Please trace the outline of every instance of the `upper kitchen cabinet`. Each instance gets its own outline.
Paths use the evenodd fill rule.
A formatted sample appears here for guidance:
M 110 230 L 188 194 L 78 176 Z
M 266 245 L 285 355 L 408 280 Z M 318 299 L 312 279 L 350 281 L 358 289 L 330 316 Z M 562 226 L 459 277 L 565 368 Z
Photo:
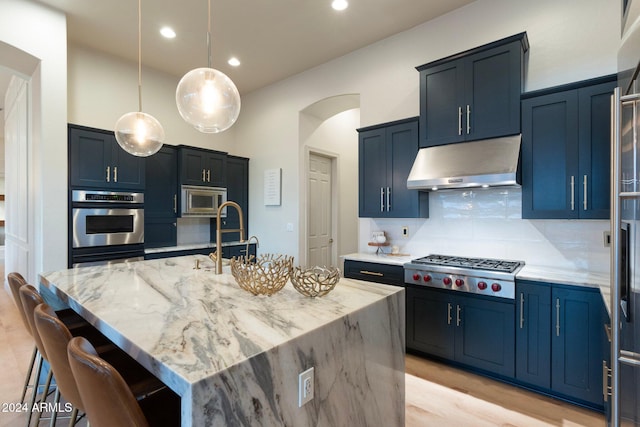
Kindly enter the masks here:
M 113 132 L 74 125 L 68 125 L 69 157 L 69 168 L 70 186 L 75 187 L 97 188 L 107 190 L 114 189 L 145 190 L 145 165 L 144 158 L 131 155 L 122 149 L 117 142 Z
M 522 107 L 523 126 L 522 133 L 522 217 L 530 219 L 609 219 L 610 151 L 611 112 L 609 99 L 617 82 L 611 76 L 535 92 L 523 96 Z
M 164 145 L 157 153 L 145 158 L 146 166 L 145 217 L 145 248 L 172 246 L 177 245 L 177 205 L 178 201 L 177 150 L 174 146 Z
M 227 158 L 227 175 L 226 180 L 227 196 L 227 200 L 236 202 L 241 208 L 243 212 L 245 233 L 248 234 L 248 220 L 249 216 L 248 209 L 249 169 L 249 159 L 230 155 Z M 222 229 L 240 229 L 240 220 L 238 212 L 234 209 L 227 209 L 227 217 L 221 219 Z M 222 242 L 237 241 L 239 238 L 237 233 L 222 233 Z M 211 221 L 211 241 L 216 242 L 216 220 L 214 217 Z
M 420 74 L 420 147 L 424 147 L 510 135 L 520 133 L 520 97 L 522 92 L 525 54 L 529 46 L 526 32 L 417 67 Z
M 215 187 L 226 187 L 226 177 L 227 157 L 226 153 L 215 151 L 183 146 L 180 146 L 178 151 L 180 183 L 184 185 L 195 185 Z
M 428 193 L 407 189 L 407 179 L 418 150 L 418 118 L 413 118 L 359 129 L 359 217 L 384 217 L 401 218 L 428 217 Z

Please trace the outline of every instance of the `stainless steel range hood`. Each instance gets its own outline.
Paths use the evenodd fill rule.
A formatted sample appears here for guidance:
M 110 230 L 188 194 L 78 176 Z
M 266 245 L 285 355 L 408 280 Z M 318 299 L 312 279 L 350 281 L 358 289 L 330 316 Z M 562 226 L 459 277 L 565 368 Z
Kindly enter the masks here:
M 506 137 L 423 148 L 419 150 L 408 178 L 407 183 L 407 189 L 431 190 L 502 186 L 520 186 L 520 178 L 518 169 L 521 139 L 521 134 Z

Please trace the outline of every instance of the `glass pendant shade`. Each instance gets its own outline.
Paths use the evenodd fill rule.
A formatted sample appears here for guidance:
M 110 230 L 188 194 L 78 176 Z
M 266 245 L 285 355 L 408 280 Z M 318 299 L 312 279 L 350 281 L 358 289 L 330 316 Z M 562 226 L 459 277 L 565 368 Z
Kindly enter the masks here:
M 125 114 L 118 119 L 115 126 L 115 136 L 118 143 L 123 149 L 134 156 L 145 157 L 152 155 L 159 151 L 163 144 L 165 138 L 165 134 L 162 125 L 152 116 L 142 112 L 131 112 Z
M 233 125 L 239 116 L 241 104 L 239 92 L 232 80 L 225 74 L 213 68 L 198 68 L 189 72 L 182 77 L 176 89 L 176 101 L 178 110 L 182 118 L 202 133 L 216 133 L 224 131 Z

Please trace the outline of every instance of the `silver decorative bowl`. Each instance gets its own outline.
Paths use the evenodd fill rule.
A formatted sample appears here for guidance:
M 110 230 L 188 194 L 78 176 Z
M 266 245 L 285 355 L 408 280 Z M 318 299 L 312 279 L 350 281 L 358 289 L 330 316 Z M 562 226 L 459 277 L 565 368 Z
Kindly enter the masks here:
M 271 296 L 283 288 L 286 284 L 290 276 L 293 264 L 293 257 L 284 255 L 264 254 L 256 258 L 253 255 L 245 257 L 233 257 L 231 260 L 231 273 L 241 288 L 255 295 L 266 295 Z
M 312 297 L 323 296 L 332 291 L 340 279 L 340 269 L 336 267 L 320 267 L 316 266 L 308 268 L 296 267 L 292 269 L 291 276 L 291 280 L 292 284 L 297 291 L 306 296 Z

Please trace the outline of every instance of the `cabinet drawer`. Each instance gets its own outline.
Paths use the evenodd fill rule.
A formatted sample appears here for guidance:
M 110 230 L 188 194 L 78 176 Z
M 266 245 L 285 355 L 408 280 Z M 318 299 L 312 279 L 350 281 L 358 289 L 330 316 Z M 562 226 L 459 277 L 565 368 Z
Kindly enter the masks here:
M 392 265 L 369 262 L 354 261 L 350 260 L 345 260 L 344 267 L 344 277 L 349 278 L 379 283 L 403 286 L 404 274 L 403 267 L 398 265 Z

